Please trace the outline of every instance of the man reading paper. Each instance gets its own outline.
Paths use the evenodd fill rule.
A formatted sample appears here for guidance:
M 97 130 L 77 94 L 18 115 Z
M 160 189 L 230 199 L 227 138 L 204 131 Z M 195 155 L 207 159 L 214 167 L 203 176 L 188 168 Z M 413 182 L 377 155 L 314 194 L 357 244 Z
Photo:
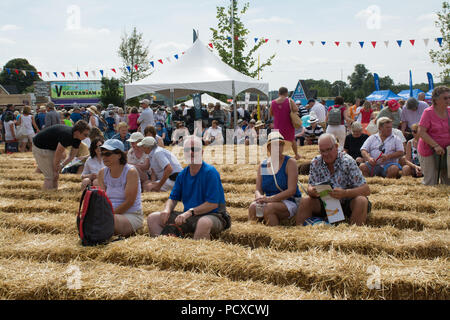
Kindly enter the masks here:
M 327 183 L 334 189 L 329 193 L 331 197 L 340 201 L 344 215 L 352 224 L 361 225 L 365 224 L 371 205 L 367 197 L 370 195 L 370 189 L 355 160 L 350 156 L 344 152 L 338 150 L 338 145 L 335 137 L 331 134 L 324 134 L 320 136 L 318 143 L 320 155 L 315 157 L 311 162 L 308 189 L 308 196 L 303 197 L 297 212 L 296 219 L 296 225 L 303 225 L 304 221 L 313 216 L 326 218 L 327 214 L 325 209 L 324 202 L 320 200 L 320 195 L 315 186 Z

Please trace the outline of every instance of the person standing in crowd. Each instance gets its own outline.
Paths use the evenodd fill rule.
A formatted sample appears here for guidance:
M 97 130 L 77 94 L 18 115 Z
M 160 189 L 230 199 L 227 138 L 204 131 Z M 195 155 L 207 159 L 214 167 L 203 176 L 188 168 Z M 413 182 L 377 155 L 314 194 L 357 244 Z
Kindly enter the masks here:
M 124 146 L 124 151 L 127 152 L 130 148 L 130 144 L 128 141 L 129 137 L 130 139 L 130 134 L 128 131 L 128 126 L 126 122 L 120 122 L 118 126 L 118 133 L 114 134 L 111 138 L 112 139 L 116 139 L 121 141 Z
M 145 136 L 144 131 L 147 126 L 155 126 L 154 114 L 153 111 L 150 106 L 150 101 L 147 99 L 143 99 L 140 103 L 140 104 L 143 109 L 143 111 L 139 117 L 137 121 L 138 124 L 140 128 L 141 134 L 142 132 Z
M 129 150 L 127 155 L 128 159 L 128 163 L 134 166 L 137 170 L 139 174 L 141 182 L 141 186 L 143 186 L 149 178 L 147 173 L 150 167 L 150 164 L 148 156 L 145 153 L 142 148 L 141 148 L 136 145 L 144 139 L 144 135 L 139 132 L 133 132 L 128 140 L 131 146 Z
M 297 113 L 298 113 L 298 109 L 293 100 L 288 97 L 288 89 L 284 87 L 281 87 L 278 92 L 279 96 L 277 99 L 273 100 L 270 109 L 270 114 L 274 119 L 274 128 L 278 130 L 285 140 L 290 142 L 293 151 L 295 155 L 295 159 L 297 160 L 301 158 L 299 154 L 297 149 L 297 145 L 295 142 L 295 129 L 292 123 L 290 116 L 291 111 Z
M 309 118 L 308 123 L 308 125 L 305 129 L 305 134 L 304 132 L 305 140 L 305 144 L 308 145 L 318 144 L 318 140 L 320 136 L 324 133 L 323 129 L 319 123 L 319 120 L 313 115 Z
M 81 190 L 84 190 L 88 185 L 95 186 L 99 186 L 98 179 L 98 173 L 104 166 L 101 155 L 101 147 L 104 142 L 102 138 L 95 138 L 92 142 L 89 148 L 89 152 L 90 156 L 86 161 L 81 175 L 82 182 L 81 183 Z
M 393 128 L 398 129 L 400 128 L 401 116 L 400 104 L 395 100 L 391 100 L 387 102 L 387 107 L 383 108 L 379 113 L 377 117 L 377 121 L 382 117 L 387 117 L 391 119 L 392 120 Z
M 356 161 L 358 165 L 364 161 L 362 157 L 361 148 L 366 140 L 367 140 L 369 136 L 363 133 L 362 123 L 357 122 L 353 122 L 351 126 L 351 134 L 347 135 L 345 141 L 344 147 L 344 151 L 352 157 Z
M 45 128 L 49 128 L 49 127 L 54 125 L 61 124 L 61 120 L 59 115 L 57 111 L 55 110 L 55 106 L 53 102 L 48 102 L 46 106 L 47 106 L 47 111 L 45 117 Z
M 418 101 L 421 101 L 426 103 L 425 100 L 426 95 L 425 92 L 420 92 L 418 95 Z
M 334 134 L 337 139 L 339 144 L 342 149 L 345 143 L 346 131 L 345 122 L 350 123 L 352 122 L 348 115 L 348 111 L 344 103 L 344 99 L 339 96 L 335 98 L 335 105 L 329 107 L 328 112 L 326 116 L 326 120 L 327 126 L 326 133 Z
M 40 106 L 38 110 L 38 112 L 35 116 L 35 121 L 37 125 L 39 130 L 42 130 L 45 126 L 46 108 L 45 106 Z
M 133 133 L 137 131 L 139 126 L 137 121 L 138 121 L 139 116 L 138 109 L 137 107 L 133 107 L 131 110 L 130 115 L 129 113 L 128 117 L 129 132 L 132 133 Z
M 16 126 L 13 112 L 7 112 L 10 110 L 8 110 L 2 114 L 2 118 L 3 128 L 5 132 L 3 136 L 4 137 L 5 145 L 5 153 L 7 154 L 19 151 L 18 146 L 18 141 L 16 135 Z
M 27 148 L 27 146 L 29 147 L 31 152 L 32 139 L 35 135 L 35 129 L 37 133 L 39 130 L 34 118 L 31 114 L 31 107 L 29 106 L 25 106 L 23 110 L 23 114 L 20 117 L 16 124 L 17 125 L 21 125 L 26 135 L 26 136 L 22 137 L 20 142 L 19 149 L 20 152 L 25 152 Z
M 202 161 L 202 143 L 201 139 L 195 136 L 189 136 L 184 141 L 184 155 L 189 165 L 181 171 L 178 175 L 174 186 L 163 211 L 150 214 L 147 219 L 149 232 L 152 237 L 159 236 L 164 228 L 167 224 L 175 224 L 182 228 L 187 227 L 187 231 L 194 233 L 194 239 L 211 239 L 211 235 L 216 235 L 231 226 L 229 220 L 223 217 L 229 217 L 226 211 L 224 192 L 219 172 L 212 166 Z M 183 212 L 178 212 L 174 211 L 178 201 L 182 201 L 184 207 Z
M 361 105 L 361 101 L 358 97 L 355 101 L 355 104 L 348 108 L 348 113 L 349 117 L 351 120 L 353 122 L 357 120 L 359 114 L 359 110 Z
M 114 212 L 114 234 L 122 236 L 130 236 L 143 226 L 143 216 L 141 198 L 141 186 L 138 172 L 132 165 L 127 164 L 127 157 L 122 142 L 116 139 L 108 139 L 101 147 L 101 156 L 105 167 L 100 170 L 98 176 L 99 187 L 105 191 L 112 204 Z
M 212 112 L 212 119 L 218 121 L 219 125 L 224 126 L 226 121 L 226 115 L 225 111 L 221 109 L 221 105 L 218 101 L 214 106 L 214 110 Z
M 370 195 L 370 189 L 355 160 L 344 152 L 339 151 L 337 142 L 335 136 L 331 134 L 324 134 L 319 139 L 319 149 L 320 155 L 315 157 L 311 162 L 309 179 L 309 183 L 307 188 L 308 196 L 303 197 L 297 210 L 296 221 L 297 226 L 302 226 L 305 220 L 314 216 L 323 218 L 327 218 L 324 202 L 320 199 L 320 195 L 315 187 L 325 182 L 329 183 L 333 189 L 330 196 L 336 199 L 340 200 L 344 215 L 349 220 L 351 224 L 364 225 L 371 210 L 371 204 L 367 197 Z
M 168 150 L 158 146 L 156 140 L 152 137 L 146 137 L 136 145 L 141 148 L 142 148 L 144 152 L 149 158 L 151 174 L 151 180 L 147 181 L 143 186 L 143 190 L 147 192 L 154 191 L 154 192 L 171 190 L 175 183 L 178 173 L 182 171 L 182 168 L 178 160 L 173 153 Z
M 84 121 L 80 120 L 73 127 L 69 127 L 59 124 L 44 128 L 44 130 L 40 131 L 33 139 L 32 151 L 38 167 L 44 176 L 43 190 L 57 189 L 58 185 L 59 175 L 62 168 L 72 161 L 77 154 L 82 140 L 88 137 L 90 129 L 88 124 Z M 71 151 L 65 160 L 63 160 L 66 147 L 72 146 Z
M 5 154 L 7 151 L 7 144 L 5 139 L 6 127 L 6 122 L 10 121 L 10 120 L 14 121 L 14 107 L 12 104 L 8 104 L 5 111 L 2 113 L 1 118 L 1 129 L 2 137 L 5 142 Z M 14 133 L 15 131 L 15 121 L 14 123 Z M 8 117 L 8 121 L 6 120 Z
M 386 116 L 378 119 L 377 123 L 378 129 L 378 133 L 370 136 L 364 143 L 361 149 L 362 156 L 365 162 L 360 164 L 360 168 L 365 177 L 369 177 L 378 176 L 390 178 L 397 178 L 398 174 L 402 167 L 399 163 L 399 159 L 404 155 L 404 146 L 400 139 L 393 133 L 392 120 Z
M 448 154 L 448 147 L 450 144 L 450 88 L 446 86 L 437 86 L 432 93 L 432 106 L 428 108 L 424 111 L 419 124 L 418 134 L 419 136 L 418 148 L 420 164 L 424 176 L 423 183 L 426 185 L 434 185 L 439 183 L 439 177 L 442 184 L 450 185 L 450 179 L 447 174 L 449 169 L 446 165 Z
M 307 107 L 309 110 L 309 114 L 310 114 L 314 113 L 316 116 L 318 120 L 319 124 L 322 128 L 326 128 L 326 107 L 314 99 L 310 99 L 308 102 Z
M 422 170 L 420 166 L 420 162 L 418 153 L 417 148 L 419 138 L 418 133 L 418 123 L 411 125 L 411 131 L 413 138 L 408 141 L 406 147 L 405 164 L 402 168 L 402 175 L 405 176 L 422 177 L 423 175 Z
M 369 101 L 365 101 L 362 108 L 360 108 L 358 118 L 358 120 L 361 124 L 365 133 L 367 133 L 366 129 L 369 124 L 371 120 L 371 116 L 374 111 L 371 106 L 371 104 Z
M 63 124 L 67 126 L 72 127 L 74 123 L 72 121 L 70 117 L 70 113 L 69 112 L 65 112 L 63 115 Z
M 71 114 L 70 115 L 70 119 L 73 121 L 74 125 L 77 121 L 82 120 L 82 113 L 81 115 L 80 107 L 76 106 L 73 109 Z
M 106 129 L 104 133 L 105 139 L 107 139 L 107 140 L 113 137 L 116 133 L 116 127 L 118 127 L 118 125 L 116 126 L 115 114 L 114 113 L 111 109 L 110 111 L 107 111 L 105 120 L 107 124 Z
M 249 208 L 248 216 L 249 220 L 253 221 L 257 220 L 256 211 L 258 205 L 263 206 L 263 218 L 266 224 L 270 226 L 275 226 L 279 224 L 281 220 L 290 219 L 296 214 L 298 204 L 296 199 L 301 199 L 301 194 L 297 185 L 298 175 L 298 170 L 296 161 L 290 157 L 283 154 L 284 148 L 284 137 L 278 132 L 273 132 L 268 136 L 267 147 L 267 151 L 270 156 L 267 160 L 262 161 L 257 171 L 255 198 Z
M 419 101 L 412 97 L 407 100 L 405 107 L 402 109 L 401 118 L 401 130 L 406 139 L 409 140 L 413 138 L 411 126 L 414 124 L 419 123 L 423 113 L 428 106 L 428 104 L 422 101 Z

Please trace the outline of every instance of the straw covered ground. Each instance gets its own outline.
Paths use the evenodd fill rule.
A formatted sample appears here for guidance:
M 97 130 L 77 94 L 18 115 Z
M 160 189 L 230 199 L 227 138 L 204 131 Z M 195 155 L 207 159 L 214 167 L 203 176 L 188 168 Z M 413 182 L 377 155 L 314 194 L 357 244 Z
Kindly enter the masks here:
M 232 228 L 211 241 L 198 241 L 165 237 L 149 238 L 147 226 L 135 236 L 99 247 L 81 247 L 75 223 L 80 195 L 80 178 L 75 175 L 62 175 L 58 192 L 41 192 L 42 176 L 36 173 L 32 153 L 0 155 L 0 299 L 290 299 L 450 299 L 449 251 L 450 239 L 450 186 L 424 187 L 417 179 L 403 178 L 396 180 L 369 178 L 373 213 L 365 227 L 359 227 L 342 224 L 335 226 L 296 227 L 285 224 L 276 228 L 247 222 L 247 209 L 254 197 L 256 170 L 260 158 L 251 155 L 254 150 L 233 148 L 234 154 L 231 158 L 217 151 L 205 150 L 205 161 L 212 163 L 212 157 L 222 154 L 224 164 L 215 164 L 222 177 L 228 209 L 232 217 Z M 165 193 L 145 193 L 142 197 L 145 216 L 162 208 L 169 195 Z M 317 154 L 317 146 L 301 147 L 302 159 L 298 161 L 300 174 L 299 181 L 306 186 L 308 179 L 309 162 Z

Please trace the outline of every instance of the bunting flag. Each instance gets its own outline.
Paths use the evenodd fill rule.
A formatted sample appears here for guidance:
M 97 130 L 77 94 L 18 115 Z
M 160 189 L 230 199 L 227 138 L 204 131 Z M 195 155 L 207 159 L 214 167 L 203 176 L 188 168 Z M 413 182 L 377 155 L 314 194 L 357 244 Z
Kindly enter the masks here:
M 348 47 L 351 47 L 352 43 L 353 42 L 347 42 Z
M 90 77 L 88 75 L 88 71 L 83 72 L 85 73 L 86 77 Z
M 170 57 L 166 57 L 166 60 L 170 63 L 171 62 Z
M 364 42 L 359 42 L 360 47 L 363 48 L 364 44 Z
M 270 40 L 267 38 L 264 40 L 265 42 L 266 43 Z M 441 39 L 442 39 L 442 38 L 441 37 Z
M 302 43 L 302 41 L 299 40 L 298 43 L 300 46 Z
M 437 42 L 438 42 L 440 47 L 442 47 L 442 44 L 443 38 L 441 37 L 437 38 L 436 37 Z
M 389 42 L 390 41 L 384 41 L 386 48 L 388 48 Z
M 95 78 L 96 74 L 94 70 L 90 72 L 92 73 L 92 74 Z
M 110 69 L 115 73 L 117 73 L 115 68 Z
M 21 70 L 25 77 L 27 75 L 26 71 L 22 70 Z
M 103 78 L 104 72 L 103 70 L 99 70 L 100 73 Z
M 152 61 L 150 61 L 151 66 L 154 68 L 154 62 Z
M 321 41 L 321 43 L 324 47 L 326 43 L 326 41 Z
M 409 40 L 412 46 L 414 46 L 415 40 Z
M 62 75 L 65 79 L 65 73 L 63 72 L 61 72 Z
M 310 41 L 311 46 L 314 46 L 314 41 Z
M 179 58 L 178 54 L 175 54 L 174 56 L 178 61 L 178 56 Z
M 79 78 L 81 77 L 80 74 L 81 73 L 77 71 L 76 73 Z
M 127 72 L 131 72 L 131 67 L 130 66 L 126 66 L 126 69 L 129 71 Z
M 158 62 L 161 62 L 159 63 L 163 64 L 163 60 L 161 59 L 159 59 Z
M 75 77 L 74 76 L 72 72 L 69 72 L 69 74 L 71 77 Z
M 374 49 L 376 47 L 376 43 L 378 42 L 375 41 L 371 41 L 371 43 Z
M 277 39 L 276 42 L 279 46 L 280 43 L 280 39 Z
M 207 44 L 211 47 L 212 50 L 213 48 L 213 44 L 211 43 Z
M 134 67 L 137 72 L 138 70 L 138 65 L 136 64 L 135 63 Z
M 397 43 L 400 48 L 402 44 L 402 40 L 397 40 Z
M 33 71 L 32 71 L 28 72 L 30 73 L 33 78 L 35 74 Z
M 231 41 L 233 39 L 231 37 L 227 37 L 228 41 Z
M 55 76 L 56 78 L 57 76 L 57 72 L 53 72 L 53 73 Z
M 254 38 L 255 43 L 257 43 L 258 39 L 259 38 Z
M 46 75 L 49 79 L 50 77 L 50 73 L 48 72 L 46 72 Z
M 15 69 L 14 72 L 18 75 L 19 74 L 19 70 L 17 69 Z
M 428 46 L 429 40 L 428 38 L 424 39 L 423 39 L 425 46 Z
M 291 42 L 291 40 L 287 40 L 287 43 L 290 44 Z
M 42 72 L 38 72 L 38 74 L 42 79 Z
M 338 48 L 340 43 L 339 41 L 335 41 L 335 44 Z
M 11 73 L 9 68 L 8 68 L 6 68 L 6 70 L 9 76 Z

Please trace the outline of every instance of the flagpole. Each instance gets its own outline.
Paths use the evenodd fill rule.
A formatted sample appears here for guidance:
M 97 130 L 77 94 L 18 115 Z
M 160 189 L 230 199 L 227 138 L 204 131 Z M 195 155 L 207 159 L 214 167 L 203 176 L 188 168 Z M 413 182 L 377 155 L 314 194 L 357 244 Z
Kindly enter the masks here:
M 234 0 L 231 0 L 231 31 L 232 51 L 232 63 L 233 69 L 235 65 L 234 48 Z M 232 96 L 234 109 L 233 113 L 234 123 L 234 129 L 236 129 L 237 125 L 237 109 L 235 93 L 235 84 L 233 80 L 232 82 Z
M 261 120 L 260 100 L 260 96 L 258 93 L 257 98 L 257 114 L 258 120 Z M 260 80 L 260 56 L 258 53 L 258 80 Z

